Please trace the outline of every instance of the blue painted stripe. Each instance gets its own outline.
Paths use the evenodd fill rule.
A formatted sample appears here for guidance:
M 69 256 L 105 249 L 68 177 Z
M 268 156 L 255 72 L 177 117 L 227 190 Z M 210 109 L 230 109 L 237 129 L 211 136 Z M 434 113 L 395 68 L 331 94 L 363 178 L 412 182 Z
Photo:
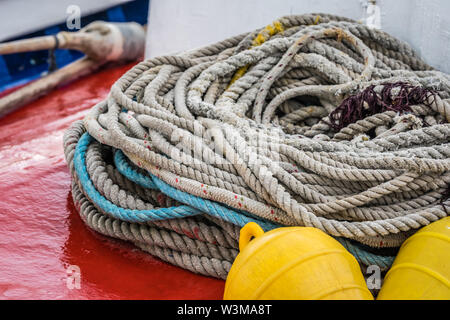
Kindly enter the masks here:
M 9 81 L 11 78 L 8 68 L 4 59 L 1 55 L 0 58 L 0 81 L 1 83 L 5 83 Z
M 126 20 L 122 7 L 118 6 L 116 7 L 114 7 L 108 10 L 107 11 L 108 20 L 112 22 L 122 22 L 126 21 Z

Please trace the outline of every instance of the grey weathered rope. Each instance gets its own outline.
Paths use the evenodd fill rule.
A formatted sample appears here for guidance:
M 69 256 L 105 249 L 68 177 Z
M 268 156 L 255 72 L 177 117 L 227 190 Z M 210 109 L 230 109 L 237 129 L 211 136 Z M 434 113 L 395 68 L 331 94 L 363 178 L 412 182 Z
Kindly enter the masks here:
M 237 243 L 235 233 L 232 227 L 226 227 L 227 223 L 221 221 L 221 227 L 214 226 L 206 220 L 201 221 L 198 217 L 150 222 L 146 225 L 125 222 L 115 219 L 100 211 L 82 192 L 75 172 L 72 167 L 72 195 L 75 204 L 84 222 L 94 230 L 105 235 L 133 242 L 139 247 L 155 255 L 164 260 L 188 269 L 194 272 L 225 279 L 232 262 L 237 254 Z M 65 152 L 68 162 L 72 163 L 74 149 L 79 138 L 84 131 L 82 123 L 78 122 L 73 125 L 71 129 L 66 132 L 64 139 Z M 111 183 L 95 184 L 109 200 L 113 201 L 110 195 L 113 191 L 104 189 L 117 189 L 118 185 Z M 100 154 L 89 155 L 91 163 L 102 162 Z M 122 183 L 126 184 L 132 188 L 140 188 L 132 182 L 121 176 Z M 136 203 L 136 199 L 128 199 L 128 205 Z M 99 173 L 93 173 L 101 178 L 105 172 Z M 221 230 L 232 230 L 232 235 Z M 112 177 L 109 172 L 104 180 Z M 122 206 L 125 202 L 116 200 Z M 98 168 L 104 168 L 101 164 Z M 115 172 L 115 176 L 119 175 Z
M 185 235 L 180 235 L 175 232 L 153 227 L 136 224 L 132 224 L 111 218 L 98 212 L 96 208 L 89 202 L 74 182 L 72 185 L 72 196 L 85 223 L 94 230 L 104 235 L 113 237 L 133 242 L 138 247 L 166 261 L 179 266 L 204 275 L 213 276 L 225 279 L 233 261 L 237 254 L 237 250 L 222 247 L 217 244 L 213 245 L 192 239 Z
M 84 121 L 85 129 L 98 141 L 88 148 L 87 161 L 89 174 L 97 189 L 112 202 L 124 208 L 149 208 L 161 205 L 156 194 L 123 179 L 113 166 L 102 160 L 103 145 L 122 150 L 130 161 L 178 189 L 193 195 L 218 202 L 280 224 L 317 227 L 334 236 L 352 239 L 374 247 L 398 246 L 415 230 L 447 215 L 440 196 L 450 182 L 450 124 L 450 77 L 430 67 L 406 44 L 381 31 L 375 30 L 345 18 L 322 14 L 317 25 L 317 14 L 281 17 L 278 21 L 284 31 L 271 34 L 267 28 L 234 37 L 209 46 L 177 55 L 153 58 L 139 63 L 114 84 L 108 98 L 91 109 Z M 386 84 L 399 82 L 435 91 L 423 103 L 409 106 L 409 113 L 403 114 L 388 110 L 365 117 L 336 130 L 330 126 L 330 114 L 344 99 L 373 86 L 374 93 L 381 95 Z M 177 248 L 168 240 L 167 244 L 150 242 L 138 246 L 168 261 L 205 274 L 222 276 L 226 269 L 222 263 L 232 255 L 213 256 L 211 249 Z M 236 248 L 236 227 L 209 217 L 210 225 L 204 224 L 206 234 L 212 228 L 234 243 L 230 248 Z M 81 129 L 75 126 L 65 139 L 66 157 L 72 171 L 72 148 Z M 259 33 L 266 40 L 256 47 L 253 41 Z M 232 77 L 240 68 L 248 68 L 238 79 Z M 396 97 L 398 90 L 390 93 L 392 99 Z

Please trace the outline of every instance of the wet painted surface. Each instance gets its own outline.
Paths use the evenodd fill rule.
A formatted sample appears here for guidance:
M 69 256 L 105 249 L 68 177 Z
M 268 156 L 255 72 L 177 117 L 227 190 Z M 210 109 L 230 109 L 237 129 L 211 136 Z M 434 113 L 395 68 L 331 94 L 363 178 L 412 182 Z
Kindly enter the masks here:
M 110 87 L 131 65 L 102 71 L 66 86 L 11 114 L 0 120 L 0 299 L 221 299 L 225 282 L 192 273 L 168 264 L 136 249 L 130 244 L 99 235 L 85 227 L 74 206 L 70 192 L 70 176 L 63 155 L 62 140 L 63 132 L 74 120 L 81 119 L 92 106 L 106 97 Z M 68 267 L 74 265 L 79 266 L 81 273 L 80 289 L 69 289 L 67 285 Z

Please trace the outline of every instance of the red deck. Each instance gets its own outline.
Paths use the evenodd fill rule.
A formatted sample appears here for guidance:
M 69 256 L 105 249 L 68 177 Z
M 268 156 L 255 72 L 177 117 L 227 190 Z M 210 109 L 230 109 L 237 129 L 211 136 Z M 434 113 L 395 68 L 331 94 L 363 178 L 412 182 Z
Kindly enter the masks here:
M 0 299 L 221 299 L 225 282 L 192 273 L 168 264 L 136 249 L 130 244 L 98 235 L 84 226 L 74 207 L 70 191 L 70 176 L 64 158 L 62 144 L 63 131 L 75 120 L 81 119 L 89 108 L 106 97 L 110 87 L 132 64 L 99 72 L 61 88 L 0 120 Z M 81 272 L 81 289 L 71 289 L 67 288 L 67 268 L 71 265 L 77 265 Z

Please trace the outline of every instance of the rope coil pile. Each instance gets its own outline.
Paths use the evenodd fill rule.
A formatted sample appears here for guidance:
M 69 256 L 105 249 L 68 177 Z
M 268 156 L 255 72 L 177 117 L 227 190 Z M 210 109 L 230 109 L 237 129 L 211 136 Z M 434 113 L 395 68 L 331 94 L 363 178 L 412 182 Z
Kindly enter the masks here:
M 65 156 L 73 177 L 72 196 L 82 218 L 90 228 L 105 235 L 131 241 L 140 248 L 166 261 L 198 273 L 224 279 L 238 251 L 239 228 L 254 220 L 266 230 L 282 226 L 310 226 L 318 228 L 335 237 L 363 264 L 389 268 L 395 251 L 406 238 L 423 226 L 447 216 L 448 198 L 443 198 L 450 181 L 449 139 L 450 135 L 450 77 L 430 67 L 406 44 L 381 31 L 370 29 L 349 19 L 325 14 L 284 16 L 269 26 L 182 54 L 153 58 L 137 64 L 113 85 L 107 99 L 92 108 L 84 120 L 74 123 L 64 136 Z

